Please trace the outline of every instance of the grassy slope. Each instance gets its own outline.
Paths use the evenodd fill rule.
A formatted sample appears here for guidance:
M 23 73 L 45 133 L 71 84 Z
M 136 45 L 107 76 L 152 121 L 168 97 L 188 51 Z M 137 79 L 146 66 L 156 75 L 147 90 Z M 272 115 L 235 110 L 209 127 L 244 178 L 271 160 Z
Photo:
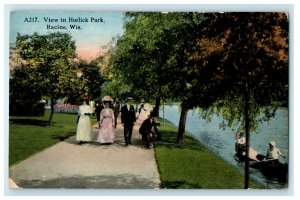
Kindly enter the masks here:
M 162 141 L 156 142 L 156 157 L 161 178 L 162 186 L 164 188 L 192 188 L 215 189 L 244 189 L 244 176 L 230 165 L 209 151 L 201 144 L 190 137 L 185 136 L 185 144 L 181 145 L 175 144 L 177 131 L 176 127 L 170 124 L 166 124 L 159 129 L 163 137 Z M 262 188 L 264 187 L 253 182 L 250 183 L 250 188 Z

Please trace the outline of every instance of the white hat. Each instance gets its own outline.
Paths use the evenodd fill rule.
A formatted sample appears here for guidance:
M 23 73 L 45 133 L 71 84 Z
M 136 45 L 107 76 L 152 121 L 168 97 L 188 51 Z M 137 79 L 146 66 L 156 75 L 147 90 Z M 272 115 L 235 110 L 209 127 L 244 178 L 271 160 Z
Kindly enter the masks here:
M 270 141 L 269 144 L 274 147 L 276 146 L 276 142 L 274 141 Z

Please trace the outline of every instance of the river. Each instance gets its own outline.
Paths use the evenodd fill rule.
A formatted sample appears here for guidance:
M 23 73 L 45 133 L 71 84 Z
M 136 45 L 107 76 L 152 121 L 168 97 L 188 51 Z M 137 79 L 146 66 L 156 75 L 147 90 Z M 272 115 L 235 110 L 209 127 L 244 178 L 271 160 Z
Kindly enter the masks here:
M 210 122 L 209 122 L 201 118 L 197 112 L 190 110 L 188 113 L 186 125 L 186 132 L 191 136 L 238 170 L 243 171 L 244 169 L 242 164 L 234 159 L 235 149 L 234 150 L 235 140 L 235 132 L 238 130 L 233 130 L 229 128 L 225 129 L 219 128 L 219 124 L 223 120 L 215 115 Z M 256 131 L 250 134 L 250 146 L 262 154 L 265 155 L 267 151 L 269 141 L 272 140 L 276 141 L 278 147 L 287 158 L 282 158 L 279 160 L 285 164 L 288 160 L 288 132 L 288 108 L 278 108 L 274 117 L 269 122 L 265 122 L 259 125 Z M 270 188 L 275 188 L 279 189 L 288 187 L 286 183 L 281 181 L 276 178 L 265 177 L 259 170 L 250 168 L 250 176 Z M 178 125 L 180 114 L 180 107 L 175 105 L 171 106 L 165 106 L 161 108 L 164 109 L 164 117 L 178 127 Z M 161 117 L 163 117 L 163 110 L 161 110 Z

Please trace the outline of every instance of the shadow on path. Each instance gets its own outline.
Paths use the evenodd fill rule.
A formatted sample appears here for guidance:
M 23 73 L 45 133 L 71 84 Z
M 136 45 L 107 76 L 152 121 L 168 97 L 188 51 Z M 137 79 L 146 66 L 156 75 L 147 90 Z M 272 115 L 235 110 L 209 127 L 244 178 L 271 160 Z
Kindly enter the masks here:
M 45 180 L 23 180 L 17 183 L 20 187 L 27 188 L 57 188 L 80 189 L 88 188 L 93 189 L 136 189 L 138 184 L 139 189 L 153 189 L 157 185 L 155 182 L 148 179 L 130 174 L 124 174 L 120 175 L 116 175 L 90 176 L 91 177 L 85 176 L 63 177 L 53 179 Z

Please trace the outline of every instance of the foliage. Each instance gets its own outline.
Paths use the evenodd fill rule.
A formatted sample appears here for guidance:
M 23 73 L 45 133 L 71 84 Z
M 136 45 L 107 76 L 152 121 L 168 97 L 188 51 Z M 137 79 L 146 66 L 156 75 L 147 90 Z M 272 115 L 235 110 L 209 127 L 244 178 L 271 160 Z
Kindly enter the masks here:
M 227 125 L 232 126 L 235 122 L 245 124 L 245 110 L 250 112 L 248 116 L 250 125 L 254 129 L 261 120 L 256 117 L 265 112 L 264 119 L 270 119 L 275 113 L 272 102 L 279 101 L 287 102 L 288 86 L 288 76 L 287 53 L 288 49 L 287 30 L 287 16 L 283 13 L 155 13 L 130 13 L 126 14 L 125 32 L 118 42 L 111 60 L 112 71 L 116 78 L 130 86 L 135 95 L 145 98 L 155 98 L 159 97 L 181 102 L 182 108 L 178 134 L 183 140 L 184 126 L 188 109 L 199 107 L 205 109 L 207 114 L 214 110 L 224 117 L 224 122 L 221 126 Z
M 71 68 L 75 66 L 70 65 L 71 59 L 75 58 L 75 42 L 71 40 L 71 36 L 67 34 L 57 32 L 46 35 L 38 35 L 36 32 L 32 35 L 26 35 L 22 36 L 18 34 L 16 41 L 16 47 L 19 51 L 22 58 L 26 60 L 29 67 L 32 71 L 31 73 L 36 79 L 36 80 L 43 89 L 44 93 L 56 99 L 63 96 L 65 89 L 70 89 L 70 82 L 74 81 L 74 73 L 75 71 Z
M 119 98 L 117 99 L 123 100 L 127 98 L 125 97 L 131 96 L 131 88 L 127 85 L 120 82 L 120 80 L 113 79 L 110 81 L 106 81 L 102 86 L 102 92 L 103 96 L 108 95 L 112 97 L 114 99 Z
M 170 52 L 167 45 L 168 41 L 165 41 L 164 35 L 165 31 L 172 32 L 168 29 L 177 25 L 175 17 L 172 21 L 169 21 L 170 17 L 161 13 L 127 13 L 127 20 L 125 26 L 126 31 L 117 44 L 116 50 L 112 58 L 111 63 L 114 74 L 119 79 L 131 87 L 131 91 L 135 93 L 135 96 L 146 99 L 152 98 L 153 99 L 157 96 L 166 96 L 169 94 L 168 86 L 172 84 L 168 82 L 172 80 L 171 73 L 168 72 L 169 68 L 167 61 Z
M 286 13 L 215 13 L 213 14 L 206 14 L 207 20 L 202 24 L 204 25 L 203 34 L 204 38 L 199 41 L 199 45 L 205 48 L 210 45 L 206 40 L 212 41 L 212 45 L 220 48 L 212 48 L 203 55 L 199 55 L 202 59 L 201 63 L 207 63 L 214 62 L 218 68 L 221 68 L 224 72 L 222 84 L 224 85 L 224 89 L 215 102 L 208 109 L 217 110 L 223 117 L 223 125 L 241 124 L 241 129 L 244 129 L 246 133 L 246 157 L 249 157 L 250 139 L 250 132 L 258 127 L 258 122 L 264 120 L 268 120 L 275 115 L 276 105 L 272 102 L 277 101 L 287 102 L 288 92 L 288 21 Z M 245 189 L 249 188 L 249 160 L 245 161 Z M 215 54 L 220 57 L 217 60 Z M 225 120 L 228 124 L 224 124 Z
M 90 64 L 83 60 L 79 60 L 76 64 L 76 68 L 82 72 L 82 77 L 78 78 L 79 83 L 78 90 L 73 93 L 73 94 L 68 96 L 68 102 L 72 103 L 81 104 L 82 98 L 81 100 L 82 96 L 85 92 L 89 92 L 89 99 L 94 100 L 100 97 L 101 93 L 101 86 L 104 82 L 104 78 L 101 72 L 101 68 L 95 61 L 91 61 Z
M 205 19 L 202 13 L 180 13 L 176 12 L 167 14 L 161 13 L 127 13 L 127 22 L 125 25 L 126 31 L 119 41 L 117 45 L 116 51 L 112 58 L 112 65 L 115 72 L 121 80 L 131 86 L 135 94 L 145 99 L 153 98 L 160 98 L 182 102 L 182 112 L 179 124 L 180 141 L 184 132 L 184 126 L 188 110 L 197 106 L 206 107 L 210 105 L 218 96 L 220 92 L 223 92 L 222 82 L 224 78 L 223 72 L 220 68 L 216 68 L 214 64 L 208 64 L 202 63 L 200 59 L 195 60 L 192 56 L 199 51 L 198 43 L 201 38 L 202 23 Z
M 214 104 L 206 114 L 215 111 L 222 115 L 225 120 L 222 126 L 232 126 L 242 121 L 241 127 L 245 126 L 244 116 L 245 98 L 245 92 L 248 97 L 249 107 L 249 116 L 251 129 L 255 130 L 259 122 L 264 120 L 268 120 L 274 116 L 277 104 L 273 103 L 279 101 L 287 103 L 288 98 L 288 27 L 287 16 L 283 13 L 216 13 L 214 14 L 206 14 L 206 20 L 204 23 L 205 40 L 212 41 L 212 45 L 199 40 L 200 48 L 205 49 L 210 46 L 209 51 L 201 51 L 203 55 L 195 54 L 195 60 L 202 59 L 201 63 L 208 63 L 213 62 L 216 67 L 222 69 L 224 78 L 223 85 L 223 91 Z
M 75 52 L 75 43 L 69 34 L 57 32 L 58 33 L 52 33 L 45 35 L 38 35 L 36 32 L 32 35 L 23 35 L 18 34 L 16 40 L 16 48 L 20 56 L 26 63 L 26 68 L 28 69 L 27 78 L 24 78 L 25 85 L 29 85 L 28 83 L 32 81 L 31 85 L 38 90 L 44 95 L 51 97 L 53 103 L 60 98 L 72 93 L 78 89 L 78 80 L 76 80 L 75 75 L 76 66 L 72 63 L 76 55 Z M 49 119 L 51 124 L 53 113 L 53 111 Z M 53 105 L 52 103 L 51 109 L 53 110 Z M 29 92 L 29 89 L 25 91 Z
M 31 70 L 26 66 L 24 66 L 20 65 L 22 66 L 17 66 L 11 73 L 9 88 L 9 105 L 10 115 L 32 115 L 36 114 L 36 112 L 32 112 L 35 104 L 41 99 L 42 92 L 40 88 L 36 86 L 35 78 L 29 74 Z

